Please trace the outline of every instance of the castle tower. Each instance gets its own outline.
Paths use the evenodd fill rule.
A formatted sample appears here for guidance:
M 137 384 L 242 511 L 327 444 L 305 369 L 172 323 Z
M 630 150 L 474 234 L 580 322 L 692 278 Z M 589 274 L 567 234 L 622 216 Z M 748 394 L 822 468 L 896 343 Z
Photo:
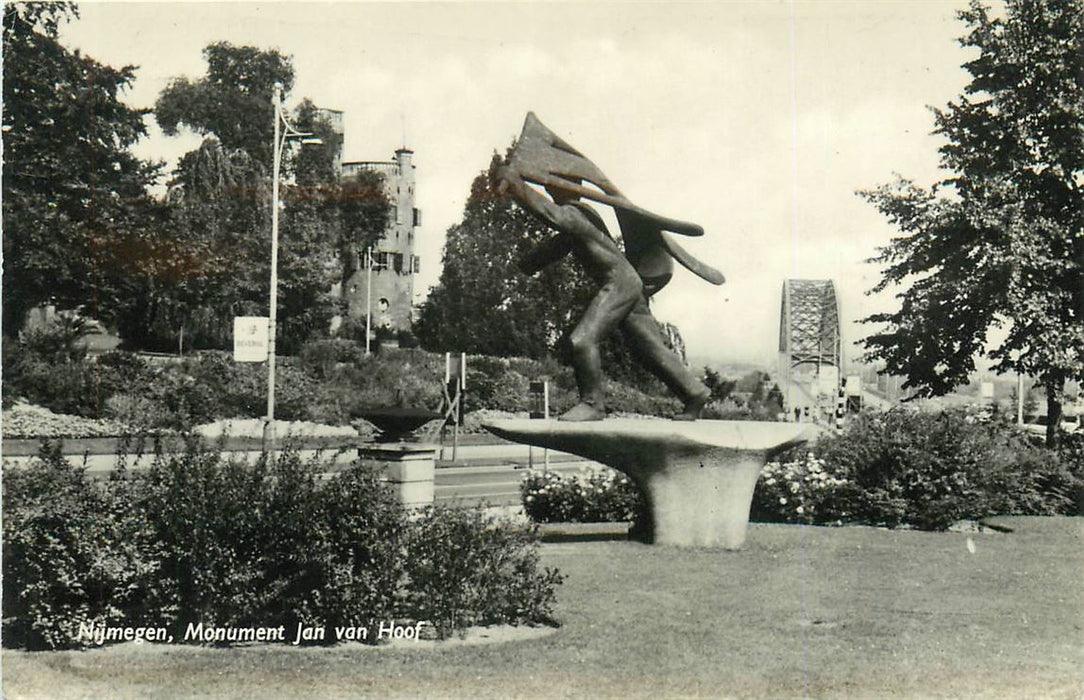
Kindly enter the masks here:
M 362 319 L 371 312 L 373 329 L 385 328 L 395 332 L 410 330 L 412 326 L 414 279 L 419 270 L 419 258 L 414 253 L 415 229 L 421 225 L 421 212 L 415 206 L 415 167 L 412 161 L 413 152 L 405 147 L 395 151 L 395 160 L 346 162 L 342 164 L 342 177 L 347 179 L 368 171 L 380 172 L 384 177 L 384 189 L 390 205 L 388 226 L 382 238 L 371 249 L 371 270 L 367 260 L 367 250 L 356 250 L 341 291 L 346 303 L 349 318 Z M 366 294 L 371 288 L 371 298 Z
M 342 176 L 342 150 L 345 132 L 343 111 L 335 109 L 318 107 L 316 110 L 316 117 L 329 125 L 332 131 L 334 142 L 333 146 L 334 158 L 333 166 L 337 176 Z

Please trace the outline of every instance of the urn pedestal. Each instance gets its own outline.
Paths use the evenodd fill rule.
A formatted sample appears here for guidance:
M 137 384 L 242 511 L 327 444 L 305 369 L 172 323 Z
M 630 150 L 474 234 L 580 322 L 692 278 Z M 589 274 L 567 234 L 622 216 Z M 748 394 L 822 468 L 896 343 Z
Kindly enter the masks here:
M 412 443 L 375 443 L 358 448 L 358 455 L 364 462 L 374 464 L 381 472 L 383 476 L 393 487 L 401 503 L 409 508 L 419 508 L 434 504 L 434 490 L 436 447 L 431 445 Z

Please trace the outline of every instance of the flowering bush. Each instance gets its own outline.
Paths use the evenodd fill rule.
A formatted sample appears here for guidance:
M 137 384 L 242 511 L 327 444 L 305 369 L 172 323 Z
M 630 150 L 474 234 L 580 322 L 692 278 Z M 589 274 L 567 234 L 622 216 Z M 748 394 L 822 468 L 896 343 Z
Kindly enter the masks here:
M 580 473 L 566 476 L 550 471 L 529 471 L 520 485 L 521 498 L 527 515 L 536 522 L 606 522 L 637 521 L 644 507 L 643 497 L 635 484 L 625 475 L 611 469 L 600 471 L 584 468 Z
M 851 486 L 847 480 L 830 473 L 826 461 L 807 451 L 788 461 L 769 462 L 762 471 L 751 508 L 751 519 L 756 520 L 812 524 L 820 524 L 839 521 L 849 517 L 849 513 L 839 507 L 840 497 Z
M 882 413 L 864 413 L 848 424 L 843 434 L 823 436 L 811 451 L 803 449 L 780 461 L 765 466 L 752 503 L 751 517 L 756 520 L 821 524 L 848 521 L 892 527 L 909 525 L 928 530 L 944 530 L 959 520 L 984 518 L 993 515 L 1045 515 L 1074 513 L 1084 482 L 1069 452 L 1058 453 L 1029 444 L 1011 426 L 973 421 L 965 412 L 951 411 L 940 413 L 895 410 Z

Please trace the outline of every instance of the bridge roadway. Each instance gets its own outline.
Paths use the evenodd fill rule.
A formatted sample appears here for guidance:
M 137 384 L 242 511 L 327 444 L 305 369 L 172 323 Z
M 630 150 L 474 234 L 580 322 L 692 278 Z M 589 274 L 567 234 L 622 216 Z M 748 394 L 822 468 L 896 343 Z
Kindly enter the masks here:
M 543 449 L 503 442 L 499 444 L 465 444 L 457 446 L 455 462 L 451 461 L 451 445 L 446 445 L 443 452 L 444 459 L 438 459 L 435 475 L 435 499 L 437 503 L 459 504 L 469 506 L 483 503 L 495 506 L 517 505 L 520 501 L 519 486 L 530 463 L 538 470 L 544 469 Z M 565 453 L 549 451 L 549 470 L 563 474 L 571 474 L 583 469 L 606 469 L 599 464 Z M 89 474 L 104 476 L 115 468 L 115 456 L 111 454 L 72 454 L 67 456 L 72 463 L 86 465 Z M 4 467 L 26 463 L 32 456 L 6 453 L 3 457 Z M 129 460 L 129 469 L 137 470 L 149 466 L 150 457 Z M 352 461 L 352 456 L 345 453 L 335 458 L 335 466 L 342 469 Z M 250 460 L 259 455 L 258 451 L 238 452 Z M 302 459 L 316 453 L 314 451 L 301 450 Z

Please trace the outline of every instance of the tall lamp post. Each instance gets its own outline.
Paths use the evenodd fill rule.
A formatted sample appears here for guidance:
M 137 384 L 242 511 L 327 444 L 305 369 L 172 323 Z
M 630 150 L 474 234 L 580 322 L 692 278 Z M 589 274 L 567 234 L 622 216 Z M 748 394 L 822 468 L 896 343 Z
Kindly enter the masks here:
M 366 287 L 366 321 L 365 354 L 367 357 L 370 353 L 372 326 L 371 314 L 372 308 L 371 298 L 372 294 L 372 270 L 373 264 L 371 244 L 366 250 L 366 266 L 367 270 Z
M 291 139 L 299 139 L 302 144 L 323 144 L 322 140 L 313 134 L 296 130 L 286 117 L 282 105 L 283 99 L 281 86 L 275 86 L 272 98 L 274 128 L 272 187 L 271 254 L 270 288 L 269 297 L 267 415 L 264 430 L 264 448 L 273 452 L 276 440 L 274 411 L 275 407 L 276 335 L 277 305 L 279 226 L 281 160 L 287 141 Z

